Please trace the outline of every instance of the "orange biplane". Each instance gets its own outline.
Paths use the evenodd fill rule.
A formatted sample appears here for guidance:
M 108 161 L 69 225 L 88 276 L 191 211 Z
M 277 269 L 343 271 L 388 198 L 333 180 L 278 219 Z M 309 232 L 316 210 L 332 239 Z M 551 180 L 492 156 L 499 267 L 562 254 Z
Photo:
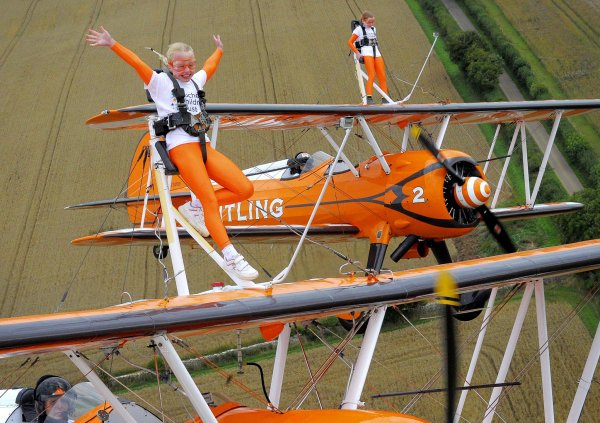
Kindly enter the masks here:
M 525 205 L 507 209 L 487 208 L 492 192 L 483 167 L 465 152 L 441 149 L 449 124 L 516 124 L 508 156 L 492 202 L 494 206 L 518 135 L 525 144 L 525 122 L 553 119 L 557 128 L 561 118 L 600 108 L 600 100 L 405 105 L 400 103 L 377 106 L 325 105 L 210 104 L 206 107 L 213 119 L 212 144 L 220 130 L 279 130 L 317 127 L 333 150 L 331 154 L 315 151 L 303 165 L 288 159 L 259 165 L 245 171 L 255 187 L 255 195 L 244 204 L 224 205 L 220 212 L 230 234 L 270 240 L 300 239 L 289 265 L 271 280 L 260 283 L 246 282 L 229 273 L 236 286 L 216 286 L 210 291 L 190 296 L 180 242 L 196 243 L 222 268 L 222 258 L 176 209 L 192 196 L 168 158 L 162 140 L 154 135 L 152 123 L 156 111 L 153 104 L 106 111 L 88 121 L 89 126 L 101 129 L 148 129 L 139 144 L 130 170 L 129 187 L 125 197 L 79 204 L 69 209 L 124 205 L 135 228 L 100 233 L 72 241 L 78 245 L 158 244 L 154 255 L 164 258 L 168 245 L 178 297 L 131 302 L 102 309 L 0 319 L 0 358 L 62 351 L 88 379 L 101 400 L 69 417 L 76 422 L 158 422 L 157 417 L 116 397 L 101 380 L 81 350 L 109 346 L 113 354 L 132 340 L 150 339 L 151 346 L 160 352 L 198 416 L 193 421 L 234 423 L 241 422 L 425 422 L 421 418 L 397 412 L 361 409 L 363 390 L 387 306 L 462 295 L 463 309 L 479 308 L 492 295 L 484 321 L 488 319 L 497 287 L 528 282 L 522 302 L 524 310 L 535 288 L 537 296 L 543 293 L 542 277 L 600 269 L 600 240 L 596 240 L 517 253 L 499 220 L 573 211 L 582 205 L 574 203 L 536 204 L 536 197 L 556 131 L 552 133 L 534 188 L 530 193 L 528 169 L 524 168 L 527 189 Z M 174 347 L 186 345 L 179 337 L 258 327 L 266 340 L 278 339 L 271 384 L 262 410 L 232 402 L 216 405 L 201 393 Z M 280 404 L 292 323 L 332 316 L 355 316 L 347 333 L 289 406 Z M 370 251 L 363 277 L 350 272 L 334 278 L 284 282 L 303 243 L 308 236 L 335 238 L 354 237 L 369 239 Z M 358 356 L 351 366 L 345 391 L 337 409 L 298 410 L 364 323 L 366 327 Z M 453 264 L 444 240 L 469 233 L 483 220 L 508 254 Z M 381 272 L 389 243 L 396 237 L 405 237 L 392 254 L 392 260 L 426 256 L 430 248 L 441 265 L 416 270 Z M 404 129 L 401 152 L 383 153 L 370 128 L 379 124 Z M 353 130 L 360 127 L 374 156 L 353 164 L 343 152 Z M 502 364 L 485 417 L 492 419 L 510 357 Z M 424 142 L 425 151 L 406 151 L 410 134 Z M 454 417 L 453 383 L 448 377 L 448 422 Z M 15 406 L 5 421 L 22 423 L 23 405 Z M 435 290 L 438 279 L 455 281 L 456 287 Z M 440 126 L 435 141 L 423 128 L 433 125 Z M 334 140 L 330 128 L 340 128 L 344 134 L 341 141 Z M 547 333 L 540 332 L 540 348 L 548 343 Z M 538 310 L 538 323 L 545 328 L 545 314 Z M 543 370 L 544 390 L 552 384 Z M 540 354 L 543 363 L 549 355 L 547 346 Z M 145 196 L 137 196 L 139 184 L 144 184 Z M 522 324 L 525 313 L 520 312 L 514 325 Z M 449 358 L 448 373 L 455 373 Z M 507 351 L 517 342 L 511 338 Z M 465 388 L 472 379 L 465 377 Z
M 528 197 L 528 207 L 499 210 L 484 206 L 490 194 L 484 171 L 470 155 L 454 150 L 440 150 L 444 127 L 434 145 L 429 136 L 414 131 L 430 151 L 382 153 L 373 137 L 370 141 L 375 156 L 354 166 L 344 156 L 343 149 L 354 126 L 360 124 L 367 135 L 371 124 L 395 124 L 407 129 L 437 123 L 517 122 L 513 144 L 525 121 L 561 117 L 600 108 L 600 100 L 474 104 L 358 106 L 257 105 L 208 105 L 220 129 L 318 127 L 334 147 L 336 157 L 321 152 L 313 154 L 299 173 L 292 173 L 286 160 L 262 165 L 247 171 L 257 188 L 254 197 L 246 204 L 222 208 L 229 231 L 252 236 L 311 235 L 345 235 L 369 238 L 372 246 L 365 277 L 356 277 L 352 272 L 342 277 L 283 283 L 288 268 L 271 281 L 255 284 L 233 279 L 239 286 L 216 287 L 199 295 L 190 296 L 178 238 L 197 241 L 218 264 L 220 257 L 172 205 L 186 200 L 190 194 L 176 176 L 168 179 L 167 174 L 176 172 L 161 154 L 160 138 L 144 136 L 137 152 L 147 151 L 151 159 L 132 164 L 132 178 L 147 181 L 148 195 L 82 204 L 71 208 L 81 208 L 120 204 L 128 207 L 130 219 L 139 226 L 131 230 L 106 232 L 74 241 L 78 244 L 120 245 L 131 240 L 156 243 L 155 232 L 168 240 L 179 297 L 133 302 L 105 309 L 0 319 L 0 357 L 63 351 L 84 374 L 107 402 L 74 421 L 99 421 L 108 413 L 116 421 L 135 422 L 134 410 L 130 410 L 105 387 L 80 349 L 112 346 L 117 350 L 133 339 L 150 338 L 176 376 L 202 422 L 301 422 L 367 422 L 383 420 L 393 422 L 424 422 L 416 416 L 372 410 L 359 410 L 363 388 L 387 306 L 436 298 L 435 283 L 441 274 L 451 273 L 460 294 L 495 291 L 500 286 L 517 284 L 536 278 L 537 282 L 528 284 L 523 301 L 543 287 L 540 277 L 600 269 L 600 244 L 597 240 L 409 271 L 379 273 L 387 244 L 395 236 L 407 236 L 394 256 L 425 255 L 429 246 L 445 262 L 443 240 L 470 232 L 483 218 L 506 250 L 511 242 L 497 220 L 571 210 L 579 204 L 534 205 L 535 195 Z M 187 336 L 259 326 L 266 339 L 279 338 L 269 394 L 265 396 L 266 409 L 247 408 L 236 403 L 209 404 L 188 373 L 173 345 L 176 336 Z M 297 401 L 283 409 L 280 399 L 292 323 L 360 312 L 350 330 L 299 395 Z M 346 392 L 338 410 L 296 410 L 362 325 L 367 324 L 361 348 L 349 376 Z M 152 105 L 106 112 L 88 121 L 90 125 L 106 129 L 141 128 L 144 121 L 152 118 Z M 339 125 L 346 132 L 340 146 L 332 140 L 326 128 Z M 503 379 L 499 376 L 486 416 L 493 416 Z M 305 186 L 321 187 L 319 195 L 297 194 Z M 326 191 L 330 180 L 335 180 L 337 196 Z M 539 315 L 539 322 L 545 326 L 545 315 Z M 540 335 L 540 346 L 548 341 Z

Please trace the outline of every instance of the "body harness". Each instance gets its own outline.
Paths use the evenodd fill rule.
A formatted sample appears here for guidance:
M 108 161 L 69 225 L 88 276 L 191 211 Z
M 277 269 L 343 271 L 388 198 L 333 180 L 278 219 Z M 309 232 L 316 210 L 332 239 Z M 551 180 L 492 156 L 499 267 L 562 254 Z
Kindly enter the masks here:
M 180 86 L 176 79 L 170 71 L 165 72 L 171 80 L 174 87 L 172 91 L 177 101 L 178 111 L 154 122 L 154 131 L 157 136 L 164 136 L 169 132 L 177 128 L 181 128 L 190 135 L 199 138 L 202 155 L 205 164 L 207 159 L 206 142 L 205 134 L 210 127 L 211 121 L 206 109 L 206 105 L 205 92 L 199 88 L 195 81 L 191 80 L 196 88 L 200 106 L 200 111 L 196 116 L 189 112 L 185 103 L 185 92 Z
M 356 48 L 360 51 L 361 47 L 368 46 L 372 46 L 373 50 L 373 57 L 376 57 L 376 47 L 378 46 L 378 42 L 376 36 L 376 31 L 375 27 L 371 27 L 376 37 L 372 39 L 368 39 L 365 26 L 359 21 L 353 19 L 352 23 L 352 30 L 354 30 L 357 26 L 361 27 L 363 34 L 363 38 L 359 41 L 355 41 Z

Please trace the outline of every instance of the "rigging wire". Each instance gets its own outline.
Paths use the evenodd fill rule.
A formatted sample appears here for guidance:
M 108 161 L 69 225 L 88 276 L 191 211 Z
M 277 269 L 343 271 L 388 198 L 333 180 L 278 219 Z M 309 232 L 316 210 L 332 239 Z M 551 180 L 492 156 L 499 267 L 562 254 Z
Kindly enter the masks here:
M 265 398 L 253 389 L 249 387 L 233 374 L 226 371 L 217 364 L 199 352 L 198 350 L 179 338 L 172 336 L 171 341 L 173 344 L 177 345 L 203 362 L 209 367 L 216 371 L 220 375 L 224 377 L 227 382 L 231 382 L 233 383 L 256 400 L 278 413 L 282 413 L 282 411 L 266 401 Z

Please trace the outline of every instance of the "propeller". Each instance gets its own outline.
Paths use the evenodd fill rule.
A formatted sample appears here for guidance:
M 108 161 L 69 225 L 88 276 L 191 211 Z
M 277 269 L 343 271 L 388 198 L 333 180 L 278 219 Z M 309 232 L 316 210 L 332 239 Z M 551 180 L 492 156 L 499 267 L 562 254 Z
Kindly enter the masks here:
M 412 125 L 411 134 L 423 144 L 447 171 L 450 179 L 454 184 L 454 199 L 457 205 L 466 210 L 475 210 L 483 221 L 491 234 L 506 254 L 516 252 L 516 248 L 507 232 L 499 220 L 485 204 L 490 193 L 488 183 L 478 176 L 462 176 L 463 168 L 458 172 L 449 162 L 435 145 L 430 134 L 419 125 Z M 475 319 L 481 312 L 490 295 L 491 290 L 485 290 L 460 295 L 460 306 L 454 308 L 457 312 L 454 316 L 457 320 L 466 321 Z M 433 251 L 438 261 L 451 262 L 445 243 L 441 244 L 431 245 Z
M 430 135 L 420 125 L 413 125 L 411 128 L 411 134 L 422 143 L 427 150 L 442 164 L 455 184 L 455 197 L 460 206 L 474 208 L 479 214 L 486 225 L 489 231 L 506 253 L 512 253 L 517 251 L 507 232 L 499 220 L 491 211 L 485 203 L 486 198 L 482 201 L 482 197 L 486 197 L 483 193 L 479 197 L 480 192 L 475 191 L 476 196 L 472 195 L 474 191 L 473 189 L 477 184 L 483 190 L 487 189 L 487 198 L 489 195 L 489 185 L 480 178 L 474 177 L 464 177 L 456 171 L 435 145 Z M 485 185 L 481 184 L 482 181 Z
M 446 422 L 452 423 L 454 419 L 454 414 L 456 398 L 456 377 L 457 373 L 456 366 L 457 359 L 456 348 L 456 340 L 453 321 L 452 317 L 453 313 L 452 308 L 459 306 L 457 286 L 455 281 L 449 272 L 441 272 L 435 287 L 435 291 L 439 302 L 444 305 L 444 332 L 446 337 L 445 348 L 445 359 L 447 400 L 446 411 Z

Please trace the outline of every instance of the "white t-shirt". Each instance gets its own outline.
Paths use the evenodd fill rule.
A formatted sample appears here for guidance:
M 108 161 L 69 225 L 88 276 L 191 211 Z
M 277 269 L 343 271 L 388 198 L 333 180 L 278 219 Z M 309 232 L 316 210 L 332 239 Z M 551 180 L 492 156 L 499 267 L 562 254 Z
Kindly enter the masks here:
M 360 50 L 361 56 L 373 56 L 373 46 L 363 46 Z M 365 27 L 366 36 L 370 40 L 376 39 L 376 31 L 375 27 L 368 27 L 370 28 Z M 356 34 L 358 36 L 357 41 L 361 41 L 364 37 L 362 28 L 360 25 L 353 30 L 353 34 Z M 375 57 L 381 57 L 381 52 L 380 54 L 379 46 L 375 46 L 375 53 L 376 51 Z
M 174 87 L 172 82 L 168 75 L 164 72 L 161 73 L 153 72 L 152 78 L 146 88 L 149 92 L 156 105 L 159 117 L 164 117 L 170 114 L 178 112 L 177 101 L 172 91 Z M 177 81 L 185 93 L 185 101 L 188 111 L 192 114 L 198 114 L 200 111 L 200 100 L 198 96 L 196 88 L 191 80 L 187 82 L 178 81 Z M 168 132 L 166 136 L 167 150 L 186 143 L 199 142 L 198 138 L 190 135 L 181 128 L 177 128 Z M 203 69 L 194 74 L 192 78 L 198 86 L 198 88 L 202 90 L 207 80 L 207 74 Z M 207 142 L 210 141 L 207 136 Z

